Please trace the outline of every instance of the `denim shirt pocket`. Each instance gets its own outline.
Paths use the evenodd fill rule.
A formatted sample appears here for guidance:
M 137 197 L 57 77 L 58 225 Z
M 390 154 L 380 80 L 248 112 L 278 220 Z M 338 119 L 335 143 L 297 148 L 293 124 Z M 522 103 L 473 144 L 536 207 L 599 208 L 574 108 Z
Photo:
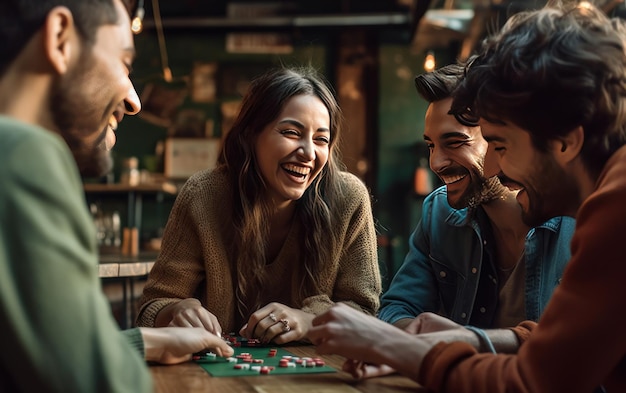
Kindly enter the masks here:
M 440 312 L 447 316 L 450 316 L 455 304 L 458 286 L 458 278 L 459 274 L 454 270 L 437 260 L 431 255 L 428 256 L 435 276 L 437 281 L 440 303 Z

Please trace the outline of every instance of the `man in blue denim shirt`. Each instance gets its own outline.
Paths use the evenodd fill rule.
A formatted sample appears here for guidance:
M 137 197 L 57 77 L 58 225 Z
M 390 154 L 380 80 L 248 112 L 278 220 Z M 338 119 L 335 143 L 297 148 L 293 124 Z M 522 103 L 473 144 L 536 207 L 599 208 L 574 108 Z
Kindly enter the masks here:
M 458 117 L 448 114 L 452 101 L 452 93 L 463 75 L 462 66 L 449 65 L 434 72 L 418 76 L 415 81 L 418 92 L 430 103 L 426 114 L 424 138 L 430 149 L 430 167 L 446 184 L 429 195 L 423 203 L 422 218 L 410 238 L 408 255 L 382 298 L 379 318 L 409 331 L 415 330 L 415 317 L 424 312 L 435 312 L 459 324 L 490 328 L 514 326 L 524 320 L 538 320 L 560 279 L 565 266 L 570 257 L 569 244 L 576 222 L 567 216 L 554 218 L 535 228 L 524 226 L 514 192 L 501 185 L 496 177 L 486 179 L 483 175 L 484 159 L 488 144 L 482 137 L 480 129 L 473 119 Z

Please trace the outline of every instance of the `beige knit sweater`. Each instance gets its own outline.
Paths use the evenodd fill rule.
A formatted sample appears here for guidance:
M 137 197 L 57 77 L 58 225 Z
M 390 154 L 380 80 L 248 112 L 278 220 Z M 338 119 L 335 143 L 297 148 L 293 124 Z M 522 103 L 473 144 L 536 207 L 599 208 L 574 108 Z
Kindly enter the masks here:
M 249 316 L 238 316 L 235 297 L 234 256 L 231 194 L 225 173 L 207 170 L 194 175 L 186 182 L 176 200 L 164 232 L 161 252 L 150 274 L 142 296 L 137 322 L 138 326 L 154 326 L 156 315 L 165 306 L 178 300 L 192 297 L 198 298 L 207 309 L 216 316 L 224 332 L 238 331 Z M 356 176 L 343 171 L 339 176 L 344 185 L 341 212 L 333 226 L 339 230 L 342 248 L 335 251 L 330 268 L 319 272 L 322 291 L 302 299 L 298 295 L 300 280 L 295 273 L 295 267 L 302 255 L 298 247 L 299 236 L 306 236 L 306 229 L 294 222 L 283 246 L 275 260 L 266 266 L 268 281 L 267 288 L 261 290 L 263 305 L 273 301 L 314 314 L 322 313 L 336 302 L 344 302 L 369 314 L 375 314 L 378 308 L 381 284 L 377 255 L 376 238 L 368 190 Z

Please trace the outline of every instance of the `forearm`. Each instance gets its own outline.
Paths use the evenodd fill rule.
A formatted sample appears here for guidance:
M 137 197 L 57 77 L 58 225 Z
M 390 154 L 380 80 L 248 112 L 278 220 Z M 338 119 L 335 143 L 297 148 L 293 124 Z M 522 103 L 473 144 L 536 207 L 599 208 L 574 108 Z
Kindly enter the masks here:
M 406 330 L 407 326 L 409 326 L 414 319 L 412 318 L 402 318 L 393 323 L 393 326 L 400 328 L 398 329 Z
M 485 331 L 487 335 L 491 341 L 497 353 L 501 353 L 512 354 L 517 353 L 519 346 L 519 342 L 517 337 L 513 331 L 509 329 L 494 329 L 490 330 Z M 479 348 L 475 347 L 481 352 L 485 352 L 485 348 Z
M 418 334 L 420 338 L 429 342 L 434 345 L 440 342 L 450 343 L 455 342 L 464 342 L 469 344 L 475 348 L 478 352 L 490 352 L 485 344 L 474 332 L 464 329 L 452 329 L 429 333 Z M 509 329 L 494 329 L 484 331 L 491 341 L 497 353 L 516 353 L 519 347 L 518 339 L 514 332 Z
M 427 340 L 423 340 L 421 336 L 411 335 L 403 332 L 399 335 L 388 335 L 389 339 L 381 340 L 381 344 L 374 347 L 380 359 L 376 364 L 386 364 L 401 374 L 416 381 L 422 362 L 423 358 L 432 346 Z

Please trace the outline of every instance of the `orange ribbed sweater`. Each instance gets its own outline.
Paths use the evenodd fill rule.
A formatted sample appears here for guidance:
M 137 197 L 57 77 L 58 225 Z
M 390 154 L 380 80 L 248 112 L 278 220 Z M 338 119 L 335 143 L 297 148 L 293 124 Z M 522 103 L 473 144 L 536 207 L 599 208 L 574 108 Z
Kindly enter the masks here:
M 561 284 L 556 289 L 539 323 L 533 328 L 529 338 L 521 346 L 518 355 L 476 354 L 473 348 L 464 343 L 438 344 L 425 357 L 419 379 L 420 383 L 436 392 L 569 392 L 591 392 L 602 384 L 608 392 L 626 392 L 626 254 L 624 247 L 626 232 L 626 147 L 621 147 L 607 162 L 596 184 L 596 189 L 582 204 L 577 213 L 577 226 L 572 241 L 572 257 L 565 271 Z

